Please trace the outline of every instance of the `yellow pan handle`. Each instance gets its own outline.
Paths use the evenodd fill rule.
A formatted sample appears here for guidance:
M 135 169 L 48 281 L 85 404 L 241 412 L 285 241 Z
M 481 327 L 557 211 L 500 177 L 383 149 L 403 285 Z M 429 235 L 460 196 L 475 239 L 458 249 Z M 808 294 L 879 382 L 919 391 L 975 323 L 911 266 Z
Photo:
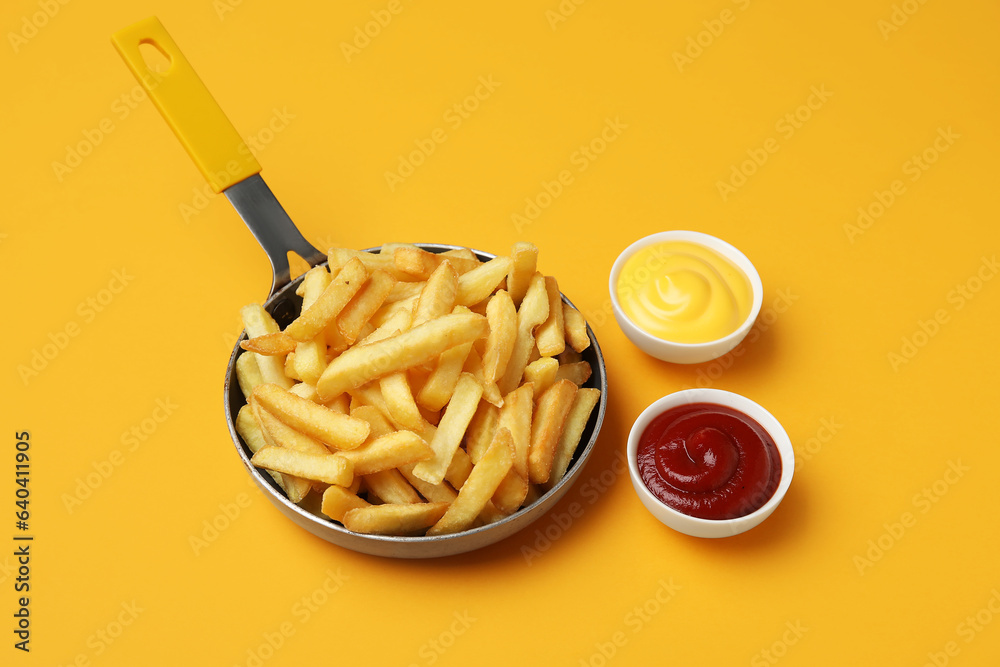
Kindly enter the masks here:
M 133 74 L 147 93 L 215 192 L 219 193 L 231 186 L 261 171 L 261 167 L 234 127 L 157 17 L 150 17 L 115 33 L 112 37 L 113 44 Z M 157 72 L 148 66 L 140 51 L 140 44 L 149 44 L 158 49 L 171 62 L 166 72 Z

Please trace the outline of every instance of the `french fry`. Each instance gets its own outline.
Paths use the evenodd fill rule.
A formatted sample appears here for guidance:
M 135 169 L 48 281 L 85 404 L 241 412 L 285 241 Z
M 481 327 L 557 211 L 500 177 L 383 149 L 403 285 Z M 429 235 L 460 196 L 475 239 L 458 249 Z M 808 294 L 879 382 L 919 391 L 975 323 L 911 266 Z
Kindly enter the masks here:
M 449 261 L 458 273 L 464 273 L 479 267 L 478 260 L 455 255 L 446 255 L 432 253 L 413 246 L 402 246 L 395 249 L 394 254 L 394 260 L 396 268 L 412 276 L 418 280 L 426 280 L 434 270 L 438 268 L 443 261 Z
M 568 304 L 563 303 L 563 307 L 565 334 L 565 338 L 571 348 L 576 352 L 581 352 L 590 346 L 590 339 L 587 330 L 587 324 L 581 313 Z
M 466 450 L 474 464 L 479 461 L 491 442 L 499 420 L 499 409 L 494 405 L 485 401 L 481 401 L 466 431 L 465 438 Z
M 579 362 L 560 365 L 556 373 L 556 379 L 567 379 L 572 381 L 580 387 L 590 378 L 592 371 L 590 364 L 584 360 Z
M 445 351 L 441 353 L 436 366 L 429 376 L 416 397 L 416 401 L 423 407 L 432 411 L 440 410 L 449 402 L 462 373 L 464 365 L 472 347 L 471 341 Z
M 409 329 L 411 325 L 412 316 L 410 310 L 397 310 L 378 327 L 365 337 L 359 341 L 358 345 L 368 345 L 389 338 Z
M 510 258 L 512 262 L 507 283 L 507 287 L 515 306 L 520 306 L 536 270 L 538 252 L 538 248 L 533 244 L 525 242 L 518 242 L 512 246 Z
M 530 363 L 525 369 L 523 379 L 524 383 L 532 383 L 534 386 L 535 397 L 539 396 L 554 383 L 557 378 L 559 367 L 558 361 L 550 357 L 542 357 Z
M 518 311 L 518 330 L 513 351 L 504 374 L 498 384 L 501 394 L 506 395 L 520 384 L 523 372 L 535 347 L 534 329 L 548 318 L 548 299 L 543 275 L 536 273 L 533 278 Z
M 513 351 L 517 335 L 517 311 L 509 294 L 505 290 L 500 290 L 490 298 L 486 310 L 486 315 L 489 326 L 489 333 L 486 340 L 483 356 L 483 379 L 484 385 L 495 385 L 503 376 Z
M 386 304 L 391 304 L 400 301 L 417 297 L 424 288 L 426 284 L 425 282 L 411 282 L 397 281 L 390 292 L 385 301 Z
M 508 515 L 520 508 L 527 494 L 529 485 L 527 480 L 511 468 L 503 478 L 492 496 L 492 501 L 498 512 L 504 515 Z
M 368 271 L 361 262 L 352 260 L 347 263 L 336 275 L 311 306 L 303 311 L 284 331 L 296 341 L 305 342 L 314 338 L 335 319 L 365 283 L 368 279 Z
M 315 402 L 317 398 L 315 386 L 304 382 L 298 382 L 289 389 L 289 392 L 302 398 Z
M 526 479 L 528 478 L 528 460 L 531 441 L 534 404 L 532 385 L 528 382 L 506 396 L 504 407 L 500 409 L 496 428 L 506 428 L 511 434 L 513 446 L 513 471 Z
M 427 460 L 432 456 L 433 450 L 415 433 L 403 430 L 388 434 L 368 442 L 357 449 L 342 452 L 338 454 L 353 464 L 354 473 L 358 475 L 366 475 L 396 468 L 404 464 Z
M 282 356 L 294 351 L 296 347 L 296 341 L 285 333 L 281 332 L 264 334 L 241 342 L 240 346 L 245 350 L 251 351 L 264 356 Z
M 368 488 L 386 503 L 408 504 L 422 502 L 419 494 L 407 481 L 397 469 L 389 469 L 363 476 Z
M 250 405 L 267 439 L 268 444 L 316 455 L 322 455 L 331 454 L 330 450 L 319 441 L 295 430 L 282 422 L 274 415 L 261 406 L 255 398 Z
M 343 487 L 332 485 L 324 490 L 322 498 L 321 511 L 324 514 L 337 521 L 343 521 L 344 514 L 353 509 L 357 509 L 371 506 L 368 502 Z
M 399 281 L 414 281 L 414 277 L 397 269 L 394 261 L 393 254 L 377 254 L 345 248 L 330 248 L 327 253 L 328 261 L 331 271 L 344 267 L 353 259 L 358 259 L 366 268 L 369 272 L 379 270 L 386 272 Z
M 237 432 L 250 449 L 252 453 L 256 453 L 260 449 L 267 445 L 267 442 L 260 426 L 253 414 L 252 408 L 248 405 L 244 405 L 239 412 L 235 424 Z M 268 471 L 277 484 L 288 494 L 281 472 Z
M 459 248 L 448 250 L 442 253 L 443 256 L 451 258 L 452 257 L 460 258 L 474 262 L 476 266 L 480 265 L 482 263 L 477 256 L 471 249 L 463 247 L 464 248 Z
M 427 535 L 449 534 L 467 529 L 482 511 L 512 466 L 512 443 L 509 431 L 500 427 L 483 457 L 472 471 L 462 488 L 441 519 L 428 530 Z
M 417 477 L 413 473 L 413 469 L 416 464 L 406 464 L 398 468 L 399 471 L 408 482 L 429 502 L 441 502 L 450 503 L 457 497 L 457 493 L 448 483 L 443 481 L 437 484 L 431 484 Z
M 428 278 L 418 298 L 411 326 L 416 326 L 440 316 L 451 312 L 455 305 L 458 291 L 458 275 L 450 262 L 446 261 L 440 264 Z
M 511 262 L 510 258 L 504 257 L 497 257 L 460 276 L 458 280 L 458 289 L 456 304 L 466 306 L 472 306 L 487 298 L 505 278 L 510 270 Z
M 350 402 L 350 396 L 347 394 L 342 394 L 324 404 L 324 405 L 330 409 L 345 415 L 350 414 L 349 408 Z M 317 392 L 314 398 L 310 398 L 310 400 L 319 401 L 318 392 Z
M 273 384 L 259 385 L 252 394 L 261 405 L 291 427 L 337 449 L 351 449 L 360 445 L 369 435 L 369 427 L 366 422 L 345 415 L 297 396 Z
M 295 366 L 295 353 L 291 352 L 285 357 L 284 368 L 284 372 L 286 377 L 294 381 L 301 381 L 302 378 L 299 376 Z
M 470 374 L 463 374 L 459 380 L 452 399 L 445 410 L 430 445 L 433 450 L 433 457 L 416 465 L 413 470 L 414 475 L 432 484 L 440 483 L 444 477 L 466 430 L 476 410 L 482 394 L 482 387 Z
M 380 414 L 391 422 L 391 417 L 378 383 L 376 382 L 371 382 L 348 392 L 352 397 L 352 401 L 350 414 L 353 416 L 356 410 L 355 405 L 364 406 L 368 406 L 376 408 Z M 398 430 L 395 427 L 391 430 Z
M 245 398 L 249 398 L 254 388 L 259 385 L 264 383 L 262 375 L 254 354 L 241 354 L 236 361 L 235 367 L 238 383 Z
M 528 456 L 530 448 L 534 386 L 529 382 L 510 393 L 504 400 L 504 405 L 500 410 L 497 429 L 506 429 L 511 433 L 513 462 L 512 467 L 499 486 L 493 497 L 493 502 L 500 511 L 508 514 L 518 509 L 524 501 L 528 488 Z
M 541 356 L 554 356 L 563 352 L 565 348 L 564 315 L 561 296 L 557 281 L 554 277 L 546 276 L 545 283 L 549 306 L 547 319 L 538 328 L 536 334 L 536 345 Z
M 404 428 L 412 430 L 421 430 L 424 419 L 414 399 L 409 383 L 407 374 L 404 370 L 382 377 L 379 382 L 381 391 L 391 419 Z
M 590 415 L 600 398 L 601 390 L 594 388 L 580 388 L 577 393 L 565 423 L 555 451 L 551 472 L 548 482 L 548 489 L 556 485 L 564 476 L 575 453 Z
M 325 401 L 349 389 L 358 387 L 374 379 L 424 363 L 440 355 L 443 351 L 484 336 L 488 328 L 486 318 L 469 312 L 446 315 L 417 326 L 396 336 L 365 346 L 356 346 L 344 352 L 330 363 L 317 385 L 320 399 Z
M 466 481 L 474 467 L 469 456 L 460 446 L 455 452 L 445 474 L 445 479 L 449 484 L 456 489 L 460 489 Z
M 308 480 L 289 474 L 284 475 L 275 471 L 268 471 L 276 480 L 292 502 L 299 503 L 307 496 L 312 487 L 312 483 Z M 257 433 L 264 446 L 277 447 L 279 445 L 265 425 L 264 421 L 266 417 L 262 418 L 265 411 L 261 409 L 255 398 L 252 395 L 247 407 L 257 429 Z M 262 447 L 258 442 L 250 447 L 255 455 Z
M 273 470 L 306 479 L 342 486 L 349 486 L 353 480 L 353 469 L 350 463 L 338 454 L 315 455 L 280 447 L 266 446 L 254 454 L 250 462 L 257 467 Z
M 569 347 L 561 354 L 557 358 L 560 364 L 561 365 L 577 363 L 582 360 L 582 355 Z
M 365 421 L 369 424 L 370 430 L 370 434 L 369 439 L 379 438 L 397 431 L 388 420 L 376 407 L 368 405 L 362 405 L 351 412 L 351 416 Z
M 356 533 L 387 535 L 408 535 L 422 533 L 428 527 L 433 525 L 443 516 L 449 505 L 443 502 L 429 502 L 413 504 L 385 504 L 355 509 L 346 512 L 342 522 L 347 529 Z
M 294 372 L 301 380 L 315 386 L 327 363 L 326 335 L 322 331 L 309 341 L 297 343 L 293 362 Z M 331 276 L 324 267 L 319 266 L 313 268 L 307 273 L 300 286 L 303 299 L 302 310 L 307 310 L 317 301 L 331 282 Z
M 368 280 L 337 317 L 337 326 L 342 336 L 350 345 L 357 340 L 362 329 L 384 302 L 396 281 L 391 275 L 379 270 L 372 272 Z
M 529 481 L 536 484 L 543 484 L 549 480 L 556 448 L 562 433 L 564 425 L 578 389 L 574 383 L 568 380 L 559 380 L 539 397 L 533 420 L 528 460 Z
M 248 339 L 267 334 L 279 332 L 279 327 L 272 317 L 258 304 L 252 304 L 241 309 L 241 316 Z M 294 382 L 285 374 L 283 364 L 284 360 L 278 357 L 270 357 L 254 353 L 264 383 L 273 383 L 285 388 L 290 388 Z

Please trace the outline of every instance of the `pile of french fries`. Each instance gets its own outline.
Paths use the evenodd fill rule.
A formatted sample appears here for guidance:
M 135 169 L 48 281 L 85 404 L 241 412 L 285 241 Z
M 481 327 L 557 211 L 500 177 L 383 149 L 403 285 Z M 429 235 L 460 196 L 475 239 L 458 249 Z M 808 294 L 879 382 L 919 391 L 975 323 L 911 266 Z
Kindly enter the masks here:
M 301 314 L 283 330 L 259 304 L 241 310 L 247 338 L 236 364 L 237 379 L 248 403 L 239 412 L 235 427 L 253 453 L 252 464 L 267 471 L 295 504 L 314 508 L 354 532 L 387 535 L 447 535 L 500 520 L 533 502 L 565 476 L 590 415 L 600 397 L 600 389 L 582 387 L 593 370 L 579 355 L 590 343 L 584 317 L 562 301 L 557 281 L 536 271 L 538 248 L 529 243 L 516 243 L 509 254 L 482 263 L 468 248 L 435 254 L 409 244 L 388 244 L 377 254 L 340 248 L 330 249 L 328 267 L 318 266 L 307 271 L 297 291 L 303 300 Z

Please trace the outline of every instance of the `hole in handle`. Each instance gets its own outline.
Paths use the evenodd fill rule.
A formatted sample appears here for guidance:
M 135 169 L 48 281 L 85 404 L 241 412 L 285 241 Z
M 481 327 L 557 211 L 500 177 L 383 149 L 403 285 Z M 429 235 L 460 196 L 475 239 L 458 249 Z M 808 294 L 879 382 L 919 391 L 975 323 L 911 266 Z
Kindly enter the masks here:
M 161 74 L 166 73 L 172 65 L 172 61 L 170 57 L 157 43 L 150 39 L 147 39 L 140 42 L 139 47 L 140 54 L 147 68 L 151 71 Z

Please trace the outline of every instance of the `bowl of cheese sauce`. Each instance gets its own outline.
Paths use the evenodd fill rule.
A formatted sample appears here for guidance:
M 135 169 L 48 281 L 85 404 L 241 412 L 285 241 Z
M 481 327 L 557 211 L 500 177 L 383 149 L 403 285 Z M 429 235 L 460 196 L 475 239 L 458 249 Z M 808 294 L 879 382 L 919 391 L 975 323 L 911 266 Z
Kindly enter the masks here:
M 642 350 L 654 357 L 676 363 L 701 363 L 722 356 L 740 343 L 753 325 L 762 304 L 762 282 L 754 266 L 742 252 L 721 239 L 700 232 L 677 230 L 650 235 L 632 244 L 617 258 L 610 275 L 609 288 L 616 320 L 627 337 Z

